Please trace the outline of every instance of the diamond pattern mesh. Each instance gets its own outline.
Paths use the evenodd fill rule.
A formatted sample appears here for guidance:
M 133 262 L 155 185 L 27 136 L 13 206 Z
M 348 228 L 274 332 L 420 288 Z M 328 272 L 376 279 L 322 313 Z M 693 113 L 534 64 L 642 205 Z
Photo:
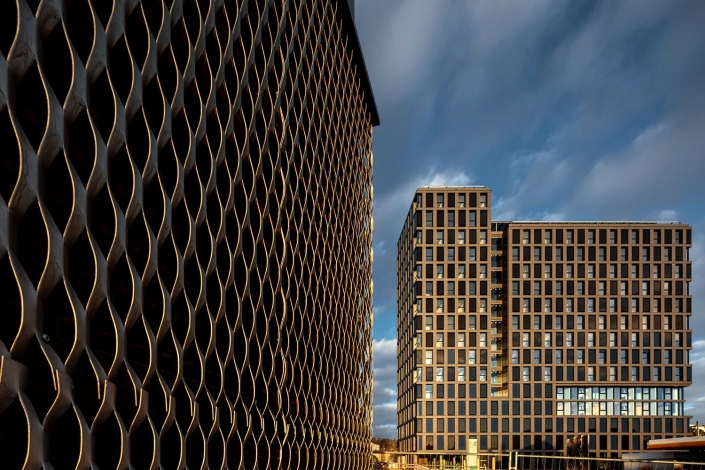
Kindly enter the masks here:
M 0 468 L 102 469 L 262 469 L 370 469 L 371 391 L 371 119 L 335 1 L 178 0 L 3 0 L 0 4 L 0 406 Z

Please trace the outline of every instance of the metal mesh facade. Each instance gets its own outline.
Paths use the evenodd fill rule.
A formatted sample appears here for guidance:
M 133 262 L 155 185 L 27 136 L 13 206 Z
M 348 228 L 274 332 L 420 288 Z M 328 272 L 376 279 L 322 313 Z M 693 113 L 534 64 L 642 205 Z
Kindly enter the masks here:
M 0 468 L 121 469 L 192 468 L 269 469 L 322 468 L 365 469 L 371 466 L 371 133 L 378 119 L 346 2 L 211 0 L 7 0 L 0 2 L 0 412 Z

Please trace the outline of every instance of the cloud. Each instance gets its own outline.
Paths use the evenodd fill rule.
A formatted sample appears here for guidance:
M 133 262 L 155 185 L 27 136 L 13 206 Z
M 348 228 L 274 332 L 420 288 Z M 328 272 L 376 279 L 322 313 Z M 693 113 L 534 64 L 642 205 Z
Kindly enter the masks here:
M 373 404 L 374 417 L 373 432 L 373 437 L 391 437 L 396 438 L 397 434 L 396 425 L 396 400 L 397 396 L 396 373 L 396 338 L 384 338 L 379 340 L 374 340 L 374 368 L 373 373 L 374 381 Z

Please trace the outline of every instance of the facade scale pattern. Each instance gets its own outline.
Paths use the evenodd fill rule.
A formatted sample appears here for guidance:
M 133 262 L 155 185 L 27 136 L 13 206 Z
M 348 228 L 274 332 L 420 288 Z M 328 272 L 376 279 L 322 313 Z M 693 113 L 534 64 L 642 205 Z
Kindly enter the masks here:
M 0 317 L 0 467 L 4 469 L 278 469 L 371 468 L 371 260 L 372 126 L 379 123 L 349 7 L 345 1 L 185 0 L 8 0 L 0 2 Z

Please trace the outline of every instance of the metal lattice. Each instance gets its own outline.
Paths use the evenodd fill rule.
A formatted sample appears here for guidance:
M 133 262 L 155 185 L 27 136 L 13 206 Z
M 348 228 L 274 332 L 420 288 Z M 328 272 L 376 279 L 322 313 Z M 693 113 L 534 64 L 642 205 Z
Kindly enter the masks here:
M 339 10 L 347 5 L 324 1 L 170 0 L 3 0 L 0 4 L 0 434 L 0 468 L 65 469 L 227 468 L 236 469 L 370 468 L 371 387 L 371 113 Z

